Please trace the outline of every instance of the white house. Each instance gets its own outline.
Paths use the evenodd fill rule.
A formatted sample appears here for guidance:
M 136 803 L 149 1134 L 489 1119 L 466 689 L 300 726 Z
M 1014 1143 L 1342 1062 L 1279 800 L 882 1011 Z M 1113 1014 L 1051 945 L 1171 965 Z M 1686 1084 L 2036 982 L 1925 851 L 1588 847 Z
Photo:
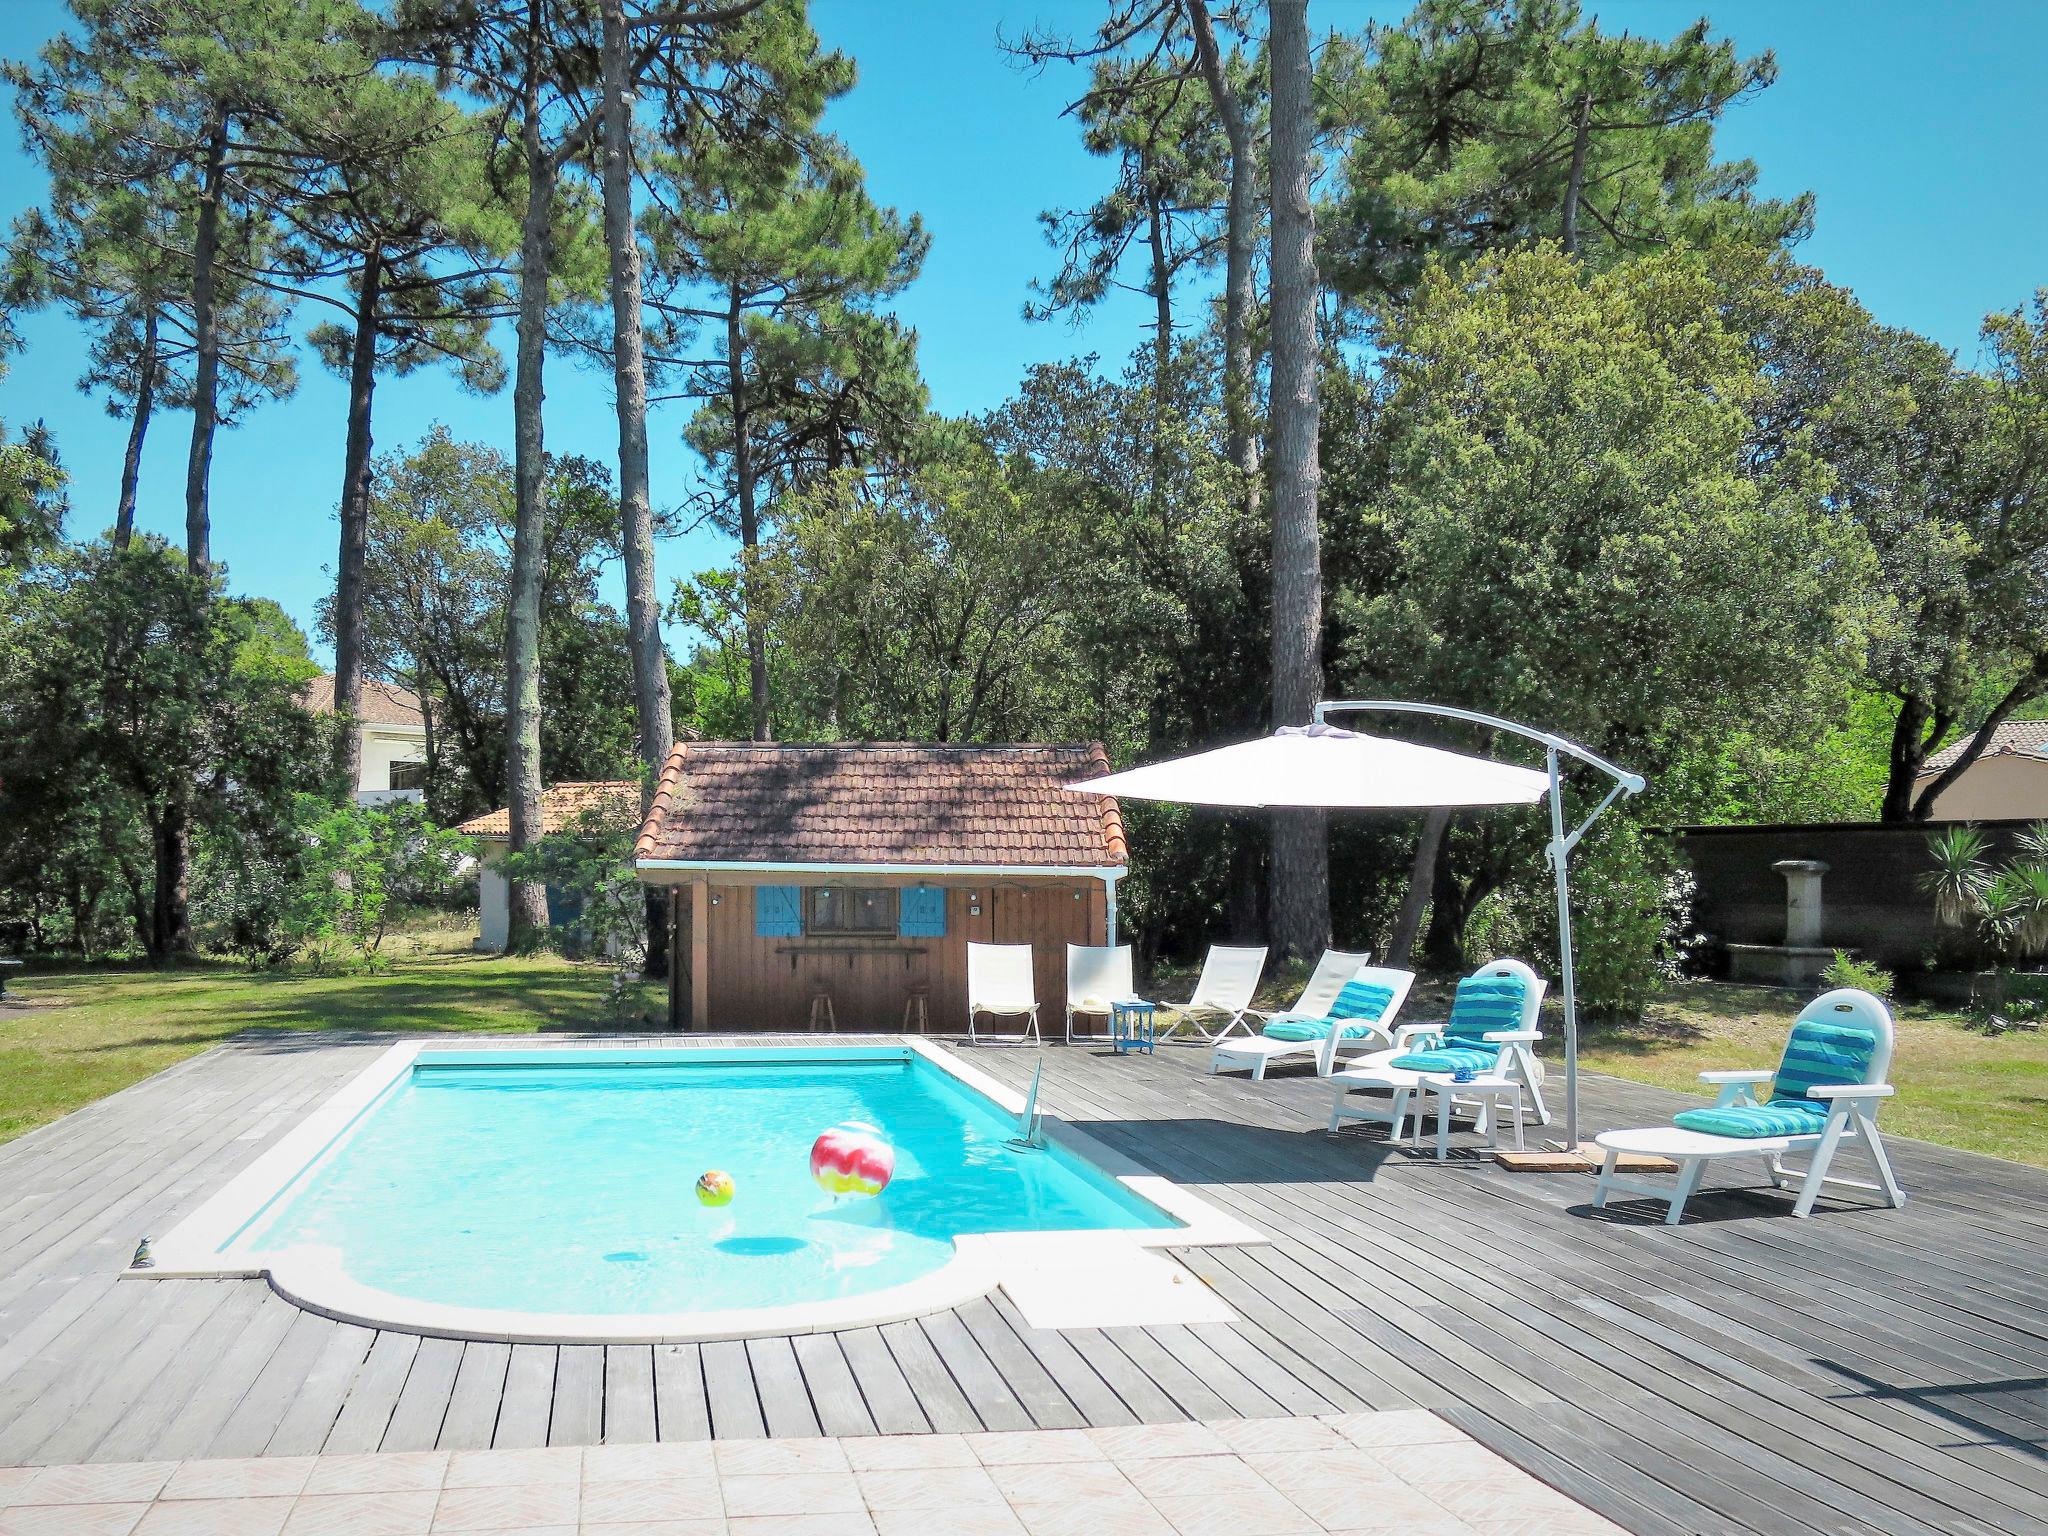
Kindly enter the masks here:
M 459 824 L 455 830 L 471 838 L 479 863 L 479 936 L 475 947 L 489 952 L 503 949 L 509 928 L 509 884 L 499 866 L 510 844 L 509 808 L 500 808 Z M 542 799 L 542 834 L 562 829 L 589 808 L 603 808 L 622 829 L 638 825 L 640 818 L 640 784 L 635 780 L 565 782 L 544 788 Z M 563 920 L 569 915 L 559 912 L 556 893 L 549 889 L 550 923 Z
M 1934 802 L 1931 819 L 1939 822 L 2048 819 L 2048 720 L 2008 721 L 1996 727 L 1987 748 Z M 1975 739 L 1973 735 L 1959 740 L 1929 757 L 1916 784 L 1916 793 L 1958 758 L 1968 744 Z
M 427 727 L 419 698 L 409 690 L 379 680 L 365 679 L 357 727 L 361 748 L 356 800 L 363 806 L 424 799 Z M 318 714 L 334 713 L 334 676 L 323 674 L 309 681 L 302 697 L 307 708 Z

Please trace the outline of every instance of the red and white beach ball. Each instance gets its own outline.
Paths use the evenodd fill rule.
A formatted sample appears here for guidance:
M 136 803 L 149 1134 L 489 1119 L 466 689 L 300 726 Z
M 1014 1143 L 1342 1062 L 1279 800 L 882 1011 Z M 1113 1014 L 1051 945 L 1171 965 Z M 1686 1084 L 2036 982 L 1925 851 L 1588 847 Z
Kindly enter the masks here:
M 813 1178 L 824 1190 L 835 1196 L 874 1197 L 884 1189 L 894 1173 L 895 1152 L 874 1126 L 853 1122 L 836 1126 L 818 1135 L 811 1150 L 810 1167 Z

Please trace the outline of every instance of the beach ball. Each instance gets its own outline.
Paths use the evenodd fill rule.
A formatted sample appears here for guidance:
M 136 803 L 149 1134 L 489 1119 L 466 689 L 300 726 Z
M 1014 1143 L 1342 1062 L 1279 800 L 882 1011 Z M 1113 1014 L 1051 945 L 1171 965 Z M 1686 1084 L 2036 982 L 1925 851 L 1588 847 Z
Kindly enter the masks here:
M 846 1123 L 823 1132 L 814 1142 L 810 1159 L 811 1174 L 819 1186 L 834 1196 L 853 1195 L 867 1197 L 878 1195 L 892 1179 L 895 1162 L 894 1150 L 873 1126 L 860 1123 Z
M 722 1207 L 730 1203 L 735 1193 L 735 1185 L 731 1175 L 721 1170 L 708 1170 L 699 1177 L 695 1186 L 697 1198 L 701 1204 L 707 1207 Z

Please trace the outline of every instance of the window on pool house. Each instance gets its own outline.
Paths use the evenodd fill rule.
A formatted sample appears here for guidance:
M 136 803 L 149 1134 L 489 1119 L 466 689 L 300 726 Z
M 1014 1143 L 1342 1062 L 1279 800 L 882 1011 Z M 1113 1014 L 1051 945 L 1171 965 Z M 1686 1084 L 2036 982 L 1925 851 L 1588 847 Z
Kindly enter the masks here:
M 894 937 L 897 931 L 897 891 L 887 887 L 812 887 L 807 890 L 806 933 L 815 936 L 861 936 Z

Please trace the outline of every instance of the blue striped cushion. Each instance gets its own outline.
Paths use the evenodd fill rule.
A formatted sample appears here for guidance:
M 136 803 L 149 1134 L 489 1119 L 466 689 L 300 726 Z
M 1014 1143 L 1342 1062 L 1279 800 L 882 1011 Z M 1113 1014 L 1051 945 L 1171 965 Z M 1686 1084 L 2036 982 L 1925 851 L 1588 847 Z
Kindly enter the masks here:
M 1274 1016 L 1261 1033 L 1269 1038 L 1291 1042 L 1318 1041 L 1328 1038 L 1332 1021 L 1364 1020 L 1343 1030 L 1345 1039 L 1371 1034 L 1371 1026 L 1382 1018 L 1393 997 L 1392 988 L 1355 979 L 1345 985 L 1331 1004 L 1325 1018 L 1291 1014 Z
M 1483 1037 L 1489 1033 L 1521 1030 L 1526 988 L 1520 977 L 1502 977 L 1468 977 L 1460 980 L 1444 1032 L 1445 1043 L 1465 1048 L 1492 1049 Z
M 1878 1040 L 1868 1028 L 1836 1024 L 1819 1019 L 1802 1019 L 1795 1024 L 1772 1085 L 1772 1100 L 1806 1104 L 1809 1089 L 1816 1086 L 1853 1085 L 1865 1082 Z
M 1433 1073 L 1450 1073 L 1467 1066 L 1476 1073 L 1489 1072 L 1498 1062 L 1499 1046 L 1484 1046 L 1476 1048 L 1447 1048 L 1407 1053 L 1392 1059 L 1388 1065 L 1406 1070 Z
M 1795 1135 L 1818 1134 L 1824 1129 L 1828 1111 L 1819 1101 L 1775 1100 L 1768 1104 L 1701 1108 L 1682 1111 L 1673 1117 L 1675 1126 L 1701 1133 L 1748 1139 Z

